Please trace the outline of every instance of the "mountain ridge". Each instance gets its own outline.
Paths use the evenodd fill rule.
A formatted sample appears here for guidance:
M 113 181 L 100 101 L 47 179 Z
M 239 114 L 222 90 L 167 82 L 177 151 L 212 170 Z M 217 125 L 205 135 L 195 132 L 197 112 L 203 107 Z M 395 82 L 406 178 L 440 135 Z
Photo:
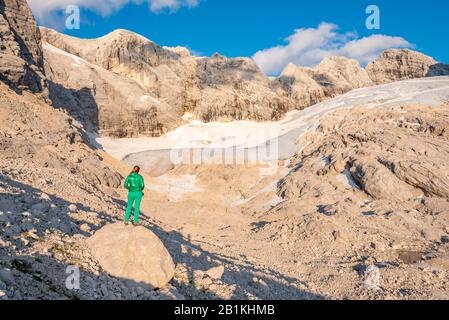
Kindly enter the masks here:
M 43 40 L 62 50 L 78 56 L 106 70 L 135 81 L 146 90 L 148 95 L 167 104 L 165 108 L 152 104 L 153 111 L 150 118 L 146 117 L 145 121 L 153 123 L 155 127 L 149 125 L 144 132 L 127 127 L 123 132 L 119 132 L 106 122 L 100 130 L 101 134 L 120 137 L 125 136 L 132 137 L 144 135 L 149 132 L 153 135 L 162 134 L 172 130 L 183 123 L 182 117 L 187 112 L 192 113 L 196 119 L 207 122 L 216 121 L 248 120 L 261 121 L 274 121 L 282 119 L 287 112 L 294 110 L 300 110 L 325 100 L 358 88 L 402 80 L 427 76 L 430 69 L 439 63 L 423 54 L 409 50 L 388 49 L 379 58 L 364 68 L 355 60 L 344 57 L 329 57 L 313 68 L 299 67 L 291 63 L 284 70 L 278 78 L 271 78 L 264 74 L 252 59 L 246 57 L 228 58 L 216 53 L 210 57 L 192 56 L 186 47 L 164 47 L 134 32 L 123 29 L 119 29 L 96 39 L 82 39 L 66 36 L 48 28 L 41 28 Z M 68 77 L 63 79 L 55 77 L 53 81 L 69 88 L 73 86 Z M 449 67 L 442 65 L 434 75 L 442 75 L 449 74 Z M 170 109 L 169 122 L 160 117 Z M 47 66 L 56 65 L 58 61 L 47 60 Z M 108 107 L 100 105 L 99 114 Z M 402 72 L 395 72 L 396 66 L 402 68 Z M 133 112 L 134 106 L 127 106 L 129 112 Z

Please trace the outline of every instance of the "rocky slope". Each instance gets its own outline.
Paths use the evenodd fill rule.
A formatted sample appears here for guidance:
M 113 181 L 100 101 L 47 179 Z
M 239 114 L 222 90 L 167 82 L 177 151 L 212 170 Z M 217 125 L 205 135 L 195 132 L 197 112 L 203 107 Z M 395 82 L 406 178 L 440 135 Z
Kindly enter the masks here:
M 373 84 L 366 71 L 361 67 L 357 61 L 341 57 L 325 58 L 316 68 L 307 68 L 299 67 L 293 64 L 287 66 L 278 80 L 281 86 L 295 102 L 297 109 L 302 109 L 320 102 L 355 89 L 373 85 Z
M 288 256 L 298 262 L 299 273 L 334 295 L 344 292 L 347 297 L 356 298 L 436 298 L 449 295 L 448 243 L 449 239 L 448 219 L 449 203 L 448 168 L 446 159 L 449 146 L 447 131 L 449 124 L 448 104 L 439 107 L 419 106 L 373 109 L 358 108 L 337 112 L 322 119 L 318 130 L 302 137 L 300 141 L 309 143 L 291 162 L 291 172 L 279 182 L 279 194 L 284 200 L 267 213 L 261 214 L 267 225 L 257 229 L 254 236 L 256 240 L 263 241 L 270 239 L 288 252 Z M 369 290 L 367 279 L 373 269 L 380 273 L 377 282 L 378 288 Z M 328 280 L 320 279 L 321 272 L 335 274 Z M 360 283 L 348 279 L 358 274 Z

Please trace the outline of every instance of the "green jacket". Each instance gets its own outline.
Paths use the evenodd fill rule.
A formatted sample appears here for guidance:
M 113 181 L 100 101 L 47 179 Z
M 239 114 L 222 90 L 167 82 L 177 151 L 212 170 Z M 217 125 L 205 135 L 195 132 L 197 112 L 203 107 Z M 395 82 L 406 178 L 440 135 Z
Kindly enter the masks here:
M 145 186 L 143 177 L 139 174 L 135 173 L 131 173 L 126 179 L 124 185 L 125 188 L 131 192 L 141 192 L 144 190 Z

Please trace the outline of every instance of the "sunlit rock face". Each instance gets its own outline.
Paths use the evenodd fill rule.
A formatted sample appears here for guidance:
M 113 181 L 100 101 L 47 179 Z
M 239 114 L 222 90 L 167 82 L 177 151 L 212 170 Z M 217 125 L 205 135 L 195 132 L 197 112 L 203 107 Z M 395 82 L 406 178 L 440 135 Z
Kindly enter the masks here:
M 41 44 L 40 33 L 33 16 L 25 0 L 0 0 L 0 80 L 5 83 L 18 93 L 25 89 L 35 93 L 43 91 L 43 58 Z
M 370 63 L 366 68 L 367 71 L 370 77 L 375 84 L 383 84 L 403 80 L 433 76 L 449 75 L 449 65 L 446 65 L 439 63 L 430 57 L 418 52 L 404 49 L 389 49 L 382 53 L 378 59 Z

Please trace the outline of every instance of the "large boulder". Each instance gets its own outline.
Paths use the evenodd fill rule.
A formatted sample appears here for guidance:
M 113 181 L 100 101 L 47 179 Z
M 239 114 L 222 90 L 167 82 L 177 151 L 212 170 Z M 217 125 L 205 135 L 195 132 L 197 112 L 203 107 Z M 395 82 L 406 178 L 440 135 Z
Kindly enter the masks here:
M 102 268 L 112 276 L 127 280 L 140 286 L 150 286 L 154 288 L 161 288 L 165 287 L 174 275 L 175 268 L 173 260 L 163 244 L 156 235 L 149 230 L 143 227 L 138 227 L 126 226 L 122 223 L 118 223 L 108 225 L 99 230 L 88 241 L 88 245 L 95 259 L 98 261 Z

